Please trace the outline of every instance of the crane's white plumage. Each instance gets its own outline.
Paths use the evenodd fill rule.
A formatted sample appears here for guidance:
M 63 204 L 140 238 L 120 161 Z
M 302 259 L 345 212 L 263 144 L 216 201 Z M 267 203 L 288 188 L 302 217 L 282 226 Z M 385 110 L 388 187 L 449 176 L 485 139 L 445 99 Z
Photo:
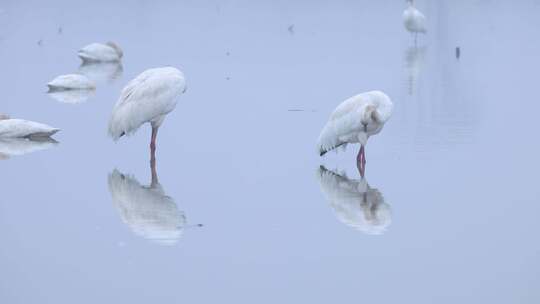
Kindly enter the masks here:
M 414 7 L 413 2 L 410 0 L 408 3 L 408 7 L 404 10 L 403 15 L 403 19 L 404 25 L 407 30 L 412 33 L 426 33 L 426 19 L 424 15 L 420 11 Z
M 59 143 L 49 137 L 44 138 L 36 138 L 32 139 L 28 138 L 0 138 L 0 159 L 6 159 L 12 156 L 17 156 L 33 152 L 50 148 L 57 145 Z
M 0 119 L 0 138 L 32 138 L 49 137 L 58 132 L 60 129 L 49 126 L 45 124 L 40 123 L 26 120 L 18 119 L 12 119 L 8 118 L 6 119 Z
M 166 115 L 174 109 L 177 103 L 177 97 L 185 91 L 186 85 L 183 73 L 174 67 L 163 67 L 150 69 L 145 71 L 127 84 L 122 91 L 119 99 L 113 109 L 109 124 L 109 134 L 115 140 L 126 134 L 130 134 L 134 132 L 143 124 L 147 122 L 151 123 L 153 128 L 159 128 Z
M 321 166 L 318 171 L 317 175 L 320 185 L 321 190 L 333 208 L 338 219 L 343 223 L 367 234 L 377 235 L 385 232 L 387 228 L 391 223 L 391 210 L 389 205 L 384 202 L 383 195 L 376 189 L 370 187 L 365 179 L 357 180 L 351 180 L 346 177 L 337 174 Z
M 55 78 L 47 84 L 49 88 L 49 91 L 74 90 L 95 90 L 95 84 L 89 79 L 86 76 L 78 74 L 68 74 L 66 75 L 61 75 Z
M 177 242 L 182 235 L 186 223 L 186 219 L 184 213 L 178 209 L 173 199 L 165 194 L 163 189 L 159 183 L 153 184 L 149 186 L 143 186 L 133 177 L 122 174 L 118 170 L 114 170 L 108 177 L 109 190 L 111 194 L 113 203 L 117 208 L 124 223 L 128 225 L 134 233 L 138 235 L 165 245 L 171 245 Z
M 123 52 L 119 46 L 112 42 L 108 42 L 104 44 L 100 43 L 93 43 L 88 45 L 84 47 L 78 51 L 78 56 L 85 62 L 115 62 L 120 61 L 123 56 Z
M 340 104 L 331 115 L 329 120 L 324 127 L 319 137 L 318 144 L 318 151 L 321 156 L 327 152 L 340 146 L 351 143 L 359 143 L 365 147 L 368 137 L 380 132 L 386 122 L 390 117 L 392 113 L 393 105 L 389 97 L 381 91 L 371 91 L 351 97 Z

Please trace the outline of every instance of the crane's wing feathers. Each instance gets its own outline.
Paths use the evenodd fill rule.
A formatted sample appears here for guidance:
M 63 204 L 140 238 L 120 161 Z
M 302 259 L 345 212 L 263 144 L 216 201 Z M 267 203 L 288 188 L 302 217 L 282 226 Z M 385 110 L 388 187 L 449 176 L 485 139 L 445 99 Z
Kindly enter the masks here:
M 109 133 L 115 140 L 124 134 L 130 134 L 136 131 L 144 122 L 151 122 L 159 119 L 174 109 L 176 105 L 176 97 L 184 91 L 185 85 L 185 81 L 182 73 L 174 68 L 159 68 L 147 70 L 129 82 L 123 90 L 119 99 L 113 110 L 109 126 Z

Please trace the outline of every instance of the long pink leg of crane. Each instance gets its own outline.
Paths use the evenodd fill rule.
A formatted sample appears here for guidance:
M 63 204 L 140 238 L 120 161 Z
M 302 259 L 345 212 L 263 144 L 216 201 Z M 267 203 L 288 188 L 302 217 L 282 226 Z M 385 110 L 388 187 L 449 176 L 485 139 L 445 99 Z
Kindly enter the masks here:
M 156 140 L 158 131 L 158 127 L 156 127 L 152 126 L 152 131 L 150 147 L 151 153 L 151 159 L 155 159 L 156 144 Z

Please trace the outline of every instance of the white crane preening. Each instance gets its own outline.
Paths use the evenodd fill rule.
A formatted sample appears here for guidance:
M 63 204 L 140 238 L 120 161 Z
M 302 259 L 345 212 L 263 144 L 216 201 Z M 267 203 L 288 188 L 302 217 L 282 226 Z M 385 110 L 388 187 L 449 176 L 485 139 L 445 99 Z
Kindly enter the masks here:
M 368 138 L 373 135 L 378 134 L 392 114 L 393 104 L 388 96 L 380 91 L 371 91 L 356 95 L 344 101 L 335 109 L 321 132 L 318 142 L 318 151 L 321 157 L 329 151 L 341 146 L 353 143 L 359 143 L 361 146 L 357 158 L 357 166 L 361 175 L 364 176 L 366 159 L 365 158 L 365 148 Z
M 115 141 L 125 135 L 129 135 L 133 133 L 144 123 L 150 123 L 152 128 L 150 148 L 152 157 L 155 157 L 156 141 L 157 133 L 167 114 L 175 109 L 177 102 L 177 97 L 186 91 L 186 84 L 184 74 L 179 70 L 173 67 L 163 67 L 159 68 L 148 69 L 129 82 L 122 91 L 119 99 L 113 109 L 109 124 L 109 134 Z

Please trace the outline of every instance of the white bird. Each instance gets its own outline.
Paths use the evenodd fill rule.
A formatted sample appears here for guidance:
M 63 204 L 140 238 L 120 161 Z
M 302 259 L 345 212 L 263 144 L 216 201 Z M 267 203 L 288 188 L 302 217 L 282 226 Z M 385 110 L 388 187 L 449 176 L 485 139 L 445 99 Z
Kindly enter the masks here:
M 78 51 L 78 56 L 85 62 L 115 62 L 120 61 L 123 56 L 123 52 L 119 46 L 113 42 L 108 42 L 104 44 L 100 43 L 93 43 L 88 45 L 84 47 Z
M 361 175 L 364 176 L 365 164 L 365 154 L 364 149 L 370 136 L 374 135 L 380 132 L 386 122 L 391 116 L 393 108 L 393 104 L 388 96 L 382 92 L 378 91 L 371 91 L 356 95 L 342 102 L 334 111 L 331 115 L 329 120 L 324 127 L 318 139 L 318 151 L 321 157 L 329 151 L 341 146 L 353 143 L 359 143 L 361 146 L 357 158 L 357 164 Z
M 403 20 L 405 28 L 410 32 L 415 35 L 415 40 L 418 33 L 426 33 L 426 18 L 419 10 L 415 8 L 412 0 L 408 0 L 408 7 L 404 10 L 403 15 Z
M 95 84 L 89 79 L 86 76 L 78 74 L 68 74 L 66 75 L 61 75 L 55 78 L 46 85 L 49 87 L 49 92 L 59 91 L 66 90 L 95 90 Z
M 343 223 L 367 234 L 376 235 L 384 233 L 391 222 L 391 209 L 389 205 L 385 203 L 384 198 L 380 191 L 370 187 L 365 178 L 358 180 L 351 180 L 344 176 L 339 175 L 321 166 L 318 171 L 317 174 L 321 190 L 333 208 L 338 219 Z
M 34 139 L 26 138 L 0 138 L 0 159 L 7 159 L 13 156 L 17 156 L 42 150 L 48 149 L 57 145 L 59 143 L 53 139 L 49 137 L 43 138 L 32 138 Z
M 151 124 L 152 128 L 151 142 L 150 146 L 152 155 L 155 155 L 156 140 L 158 129 L 163 122 L 167 114 L 175 109 L 177 102 L 177 97 L 186 90 L 186 85 L 184 75 L 181 71 L 173 67 L 163 67 L 150 69 L 145 71 L 127 84 L 122 91 L 119 99 L 113 109 L 109 124 L 109 134 L 115 141 L 124 135 L 133 133 L 143 124 L 147 122 Z
M 155 166 L 155 159 L 151 161 L 152 179 L 150 186 L 143 186 L 132 176 L 122 174 L 116 169 L 109 175 L 108 180 L 109 190 L 111 194 L 113 203 L 118 210 L 123 222 L 129 226 L 134 233 L 148 239 L 164 245 L 170 245 L 174 244 L 179 240 L 183 233 L 184 229 L 192 226 L 186 225 L 186 218 L 184 212 L 180 211 L 172 198 L 166 195 L 162 187 L 159 183 Z M 203 225 L 193 225 L 197 227 Z
M 0 138 L 40 138 L 49 137 L 61 130 L 44 124 L 40 123 L 26 120 L 18 119 L 12 119 L 5 115 L 0 115 Z

